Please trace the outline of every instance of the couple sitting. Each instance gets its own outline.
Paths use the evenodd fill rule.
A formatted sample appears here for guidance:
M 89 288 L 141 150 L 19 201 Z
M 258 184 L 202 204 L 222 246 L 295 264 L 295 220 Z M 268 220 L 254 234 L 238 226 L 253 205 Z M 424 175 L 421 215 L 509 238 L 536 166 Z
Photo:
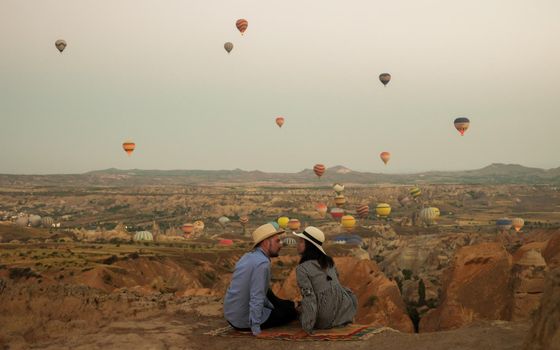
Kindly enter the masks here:
M 282 245 L 278 235 L 285 232 L 270 224 L 265 224 L 256 229 L 252 234 L 255 247 L 251 252 L 247 253 L 237 262 L 230 285 L 224 299 L 224 314 L 226 319 L 235 329 L 251 331 L 255 335 L 260 334 L 262 329 L 283 325 L 297 319 L 299 315 L 303 329 L 308 333 L 312 333 L 313 329 L 325 329 L 344 325 L 352 322 L 357 310 L 357 299 L 351 291 L 340 284 L 333 259 L 326 254 L 322 247 L 325 237 L 322 231 L 309 225 L 302 233 L 293 233 L 298 236 L 297 251 L 302 257 L 296 269 L 297 281 L 302 297 L 301 305 L 296 309 L 294 302 L 277 298 L 270 289 L 271 269 L 270 258 L 277 257 Z

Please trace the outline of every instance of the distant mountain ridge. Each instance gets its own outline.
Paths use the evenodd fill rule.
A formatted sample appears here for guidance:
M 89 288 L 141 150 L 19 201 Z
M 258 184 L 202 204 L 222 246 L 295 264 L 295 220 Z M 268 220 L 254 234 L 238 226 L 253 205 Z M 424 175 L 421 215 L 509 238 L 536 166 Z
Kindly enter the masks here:
M 92 171 L 82 174 L 40 175 L 18 175 L 0 174 L 0 185 L 5 187 L 20 185 L 49 186 L 63 185 L 88 186 L 129 186 L 152 185 L 208 185 L 231 184 L 250 184 L 279 186 L 286 185 L 325 186 L 336 182 L 368 185 L 381 184 L 447 183 L 466 184 L 547 184 L 560 185 L 560 167 L 546 170 L 538 168 L 525 167 L 517 164 L 507 164 L 495 163 L 480 169 L 461 171 L 433 171 L 410 174 L 390 174 L 363 172 L 354 171 L 343 166 L 336 166 L 328 168 L 323 176 L 319 179 L 310 168 L 296 173 L 269 173 L 256 170 L 252 171 L 247 171 L 239 169 L 229 170 L 147 170 L 135 169 L 123 170 L 114 168 Z

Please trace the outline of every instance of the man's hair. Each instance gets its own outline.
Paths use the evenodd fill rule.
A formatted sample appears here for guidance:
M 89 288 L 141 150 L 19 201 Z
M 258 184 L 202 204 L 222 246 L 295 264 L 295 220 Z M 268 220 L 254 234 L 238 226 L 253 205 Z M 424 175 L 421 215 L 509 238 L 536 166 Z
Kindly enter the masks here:
M 325 270 L 328 268 L 335 266 L 334 260 L 329 256 L 320 251 L 316 246 L 307 240 L 304 240 L 305 244 L 305 249 L 301 257 L 299 264 L 301 264 L 309 260 L 317 260 L 322 269 Z

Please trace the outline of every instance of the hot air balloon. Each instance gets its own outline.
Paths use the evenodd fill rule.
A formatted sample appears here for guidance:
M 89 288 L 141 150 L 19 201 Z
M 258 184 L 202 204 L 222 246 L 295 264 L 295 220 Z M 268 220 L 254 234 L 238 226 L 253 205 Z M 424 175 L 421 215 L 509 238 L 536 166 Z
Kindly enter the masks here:
M 240 19 L 236 21 L 236 25 L 237 29 L 241 32 L 242 36 L 246 30 L 248 26 L 248 21 L 245 19 Z
M 230 224 L 230 220 L 228 217 L 224 216 L 223 216 L 218 219 L 219 224 L 220 224 L 224 229 L 229 222 Z
M 433 207 L 429 207 L 427 208 L 423 208 L 419 213 L 419 217 L 421 221 L 425 224 L 429 226 L 435 224 L 436 219 L 439 217 L 440 213 L 438 208 Z
M 391 155 L 389 152 L 384 151 L 384 152 L 381 153 L 380 156 L 381 159 L 384 163 L 386 165 L 390 159 Z
M 59 51 L 61 53 L 63 52 L 67 45 L 66 41 L 61 39 L 57 40 L 56 39 L 55 46 Z
M 496 225 L 499 231 L 504 233 L 510 230 L 512 226 L 512 220 L 508 218 L 502 218 L 497 220 L 496 221 Z
M 123 148 L 126 153 L 130 156 L 133 152 L 135 149 L 135 143 L 131 141 L 127 140 L 122 145 Z
M 322 203 L 317 203 L 315 206 L 316 211 L 322 216 L 320 217 L 324 217 L 328 209 L 326 204 Z
M 279 217 L 277 221 L 278 225 L 283 229 L 286 229 L 288 226 L 289 221 L 290 221 L 289 217 L 283 216 L 284 217 Z
M 326 168 L 325 167 L 323 164 L 316 164 L 313 168 L 314 173 L 320 178 L 324 173 Z
M 383 218 L 387 218 L 390 214 L 391 210 L 391 206 L 389 204 L 385 203 L 381 203 L 377 205 L 376 209 L 376 213 L 378 217 Z
M 204 230 L 205 226 L 204 222 L 200 220 L 198 220 L 193 223 L 195 233 L 196 232 L 202 232 Z
M 369 214 L 369 207 L 367 204 L 363 204 L 359 206 L 358 206 L 356 210 L 358 217 L 363 218 L 367 218 Z
M 218 241 L 218 245 L 223 246 L 229 246 L 233 245 L 233 241 L 230 239 L 221 239 Z
M 276 231 L 280 230 L 280 228 L 279 224 L 275 221 L 271 221 L 267 223 L 273 225 Z
M 240 221 L 241 225 L 245 227 L 245 225 L 249 222 L 249 218 L 246 216 L 242 216 L 239 219 L 239 223 Z
M 522 228 L 524 225 L 524 220 L 521 218 L 515 218 L 513 219 L 512 220 L 512 225 L 516 232 L 519 232 Z
M 356 221 L 354 217 L 349 215 L 346 215 L 341 218 L 341 225 L 345 230 L 349 231 L 353 230 L 354 227 L 356 223 Z
M 341 194 L 336 196 L 335 197 L 334 201 L 337 207 L 343 207 L 346 202 L 346 199 L 344 195 Z
M 42 220 L 41 216 L 37 215 L 30 215 L 29 218 L 29 225 L 33 227 L 39 227 L 41 224 L 41 220 Z
M 134 242 L 135 241 L 153 241 L 153 236 L 151 232 L 147 231 L 137 231 L 133 237 Z
M 468 118 L 464 117 L 459 117 L 454 120 L 454 125 L 461 135 L 462 137 L 469 127 L 470 123 L 470 121 Z
M 301 227 L 301 224 L 299 220 L 294 218 L 295 219 L 290 219 L 288 223 L 288 228 L 293 231 L 295 232 L 296 231 Z
M 224 45 L 224 49 L 226 50 L 228 54 L 232 51 L 233 47 L 233 44 L 230 42 L 226 42 Z
M 344 190 L 344 185 L 337 183 L 336 182 L 333 186 L 333 190 L 338 194 L 341 194 Z
M 388 83 L 389 83 L 391 79 L 391 75 L 388 73 L 383 73 L 379 75 L 379 79 L 385 87 Z
M 41 221 L 42 226 L 46 228 L 48 228 L 52 227 L 54 223 L 54 219 L 51 217 L 43 217 Z
M 410 189 L 409 194 L 413 197 L 411 198 L 415 199 L 420 196 L 422 192 L 421 192 L 420 188 L 416 187 L 414 187 Z
M 343 217 L 345 212 L 344 209 L 334 207 L 336 208 L 331 208 L 330 214 L 333 219 L 337 220 Z
M 26 227 L 28 225 L 29 221 L 29 217 L 27 216 L 20 216 L 16 219 L 15 224 L 18 226 L 22 227 Z
M 282 240 L 282 244 L 286 246 L 293 246 L 297 244 L 297 242 L 295 238 L 291 237 L 287 237 Z
M 281 128 L 283 125 L 285 121 L 284 117 L 283 117 L 280 116 L 275 119 L 277 125 Z
M 181 228 L 185 235 L 190 235 L 194 230 L 194 225 L 190 223 L 184 223 Z

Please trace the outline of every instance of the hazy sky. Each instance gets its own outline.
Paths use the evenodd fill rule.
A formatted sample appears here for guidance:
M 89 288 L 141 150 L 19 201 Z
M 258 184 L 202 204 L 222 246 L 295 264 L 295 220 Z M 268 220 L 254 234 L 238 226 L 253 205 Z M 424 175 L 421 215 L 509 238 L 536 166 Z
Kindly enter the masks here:
M 322 162 L 327 166 L 344 165 L 355 170 L 378 172 L 472 169 L 499 162 L 547 168 L 560 167 L 560 1 L 474 0 L 391 1 L 289 0 L 280 1 L 106 0 L 0 0 L 0 173 L 76 173 L 111 167 L 126 169 L 236 169 L 295 172 Z M 453 120 L 460 115 L 471 119 L 471 127 L 462 138 L 453 127 Z M 128 158 L 120 146 L 127 137 L 138 143 L 135 153 Z M 235 20 L 245 17 L 250 23 L 244 37 L 236 29 Z M 394 78 L 385 89 L 378 79 L 381 72 L 390 72 Z M 69 45 L 61 55 L 53 44 L 60 37 Z M 384 166 L 378 155 L 387 150 L 393 154 L 388 166 Z M 273 121 L 280 114 L 287 119 L 282 130 Z M 229 56 L 222 46 L 227 40 L 236 45 Z

